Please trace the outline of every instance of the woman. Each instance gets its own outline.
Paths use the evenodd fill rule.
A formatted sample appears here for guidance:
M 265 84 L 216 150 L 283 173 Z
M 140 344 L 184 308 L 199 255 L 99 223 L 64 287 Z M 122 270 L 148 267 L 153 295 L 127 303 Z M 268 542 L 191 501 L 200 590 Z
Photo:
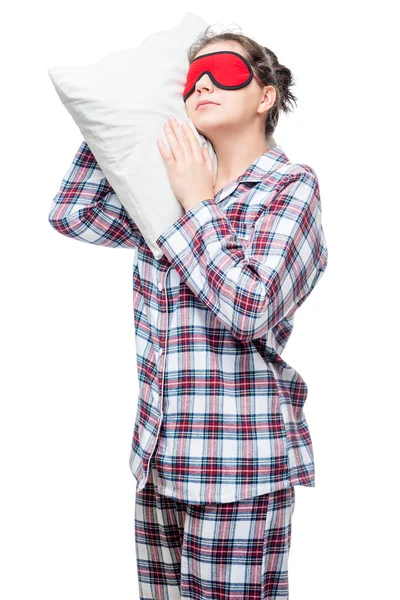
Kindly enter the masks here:
M 140 598 L 191 598 L 262 599 L 288 598 L 288 562 L 296 485 L 315 486 L 313 451 L 303 407 L 307 394 L 306 382 L 280 356 L 291 333 L 295 312 L 316 286 L 327 266 L 327 249 L 322 225 L 318 179 L 310 166 L 292 163 L 272 138 L 281 111 L 287 111 L 295 98 L 289 89 L 293 82 L 290 71 L 279 63 L 275 54 L 246 36 L 228 32 L 213 36 L 209 27 L 189 50 L 189 70 L 184 92 L 186 111 L 196 128 L 212 142 L 219 163 L 215 186 L 208 152 L 202 151 L 191 129 L 172 121 L 166 131 L 168 145 L 158 142 L 176 196 L 186 212 L 156 240 L 165 255 L 156 261 L 136 226 L 124 210 L 84 141 L 53 202 L 49 221 L 59 232 L 90 243 L 136 248 L 133 278 L 136 343 L 140 395 L 130 458 L 130 468 L 138 482 L 135 513 L 135 535 Z M 199 106 L 204 99 L 213 103 Z

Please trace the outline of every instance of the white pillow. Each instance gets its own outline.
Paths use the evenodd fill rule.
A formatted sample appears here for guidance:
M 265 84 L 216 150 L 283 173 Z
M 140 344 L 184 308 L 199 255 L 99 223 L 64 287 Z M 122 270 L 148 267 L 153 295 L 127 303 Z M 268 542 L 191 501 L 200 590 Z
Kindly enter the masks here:
M 48 73 L 61 100 L 77 125 L 100 167 L 122 204 L 140 230 L 156 259 L 162 258 L 163 253 L 156 243 L 156 238 L 183 214 L 184 210 L 172 191 L 164 161 L 156 142 L 161 137 L 168 146 L 163 126 L 169 115 L 174 115 L 180 122 L 187 119 L 202 148 L 206 145 L 213 161 L 214 179 L 215 184 L 217 171 L 217 161 L 211 142 L 197 131 L 187 114 L 182 95 L 188 69 L 187 49 L 208 24 L 202 19 L 189 11 L 176 27 L 148 35 L 138 47 L 117 51 L 93 64 L 85 66 L 54 66 L 48 68 Z

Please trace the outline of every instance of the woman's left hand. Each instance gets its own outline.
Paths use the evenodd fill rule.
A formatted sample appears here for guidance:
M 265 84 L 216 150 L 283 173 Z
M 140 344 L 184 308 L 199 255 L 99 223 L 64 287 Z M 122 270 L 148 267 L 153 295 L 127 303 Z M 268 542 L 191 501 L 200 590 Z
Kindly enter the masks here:
M 184 122 L 180 125 L 177 120 L 170 117 L 164 125 L 167 139 L 171 149 L 160 139 L 157 139 L 158 146 L 166 165 L 171 187 L 176 197 L 186 211 L 205 199 L 214 198 L 213 185 L 213 164 L 206 147 L 202 149 L 190 126 Z

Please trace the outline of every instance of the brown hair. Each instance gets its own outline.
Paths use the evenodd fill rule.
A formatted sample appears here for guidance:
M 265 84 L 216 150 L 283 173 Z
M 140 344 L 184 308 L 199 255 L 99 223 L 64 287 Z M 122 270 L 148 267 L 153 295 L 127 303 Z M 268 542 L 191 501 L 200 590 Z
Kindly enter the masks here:
M 263 47 L 258 43 L 244 34 L 227 31 L 220 33 L 212 33 L 212 25 L 208 25 L 206 28 L 189 48 L 187 54 L 190 64 L 197 53 L 205 46 L 217 41 L 230 40 L 240 43 L 244 51 L 244 55 L 249 62 L 255 73 L 264 84 L 274 86 L 276 90 L 276 100 L 274 105 L 270 109 L 267 116 L 265 127 L 265 135 L 268 139 L 273 134 L 277 125 L 280 111 L 287 113 L 292 109 L 293 103 L 297 105 L 297 99 L 289 88 L 296 83 L 290 70 L 285 66 L 279 63 L 278 59 L 275 53 L 267 47 Z

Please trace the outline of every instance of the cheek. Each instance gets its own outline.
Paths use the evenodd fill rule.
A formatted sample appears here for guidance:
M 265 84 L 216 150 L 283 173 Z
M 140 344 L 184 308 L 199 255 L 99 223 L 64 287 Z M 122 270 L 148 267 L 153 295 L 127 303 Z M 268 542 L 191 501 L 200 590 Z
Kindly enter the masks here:
M 236 115 L 241 113 L 245 110 L 248 105 L 249 97 L 244 88 L 237 90 L 230 90 L 232 91 L 224 90 L 224 94 L 221 94 L 221 100 L 222 104 L 230 114 Z
M 234 95 L 234 91 L 229 100 L 224 103 L 224 113 L 229 120 L 235 120 L 235 121 L 239 120 L 245 111 L 246 110 L 246 106 L 242 99 L 240 95 Z
M 234 106 L 235 115 L 243 120 L 245 120 L 252 115 L 256 108 L 255 100 L 253 95 L 245 88 L 242 90 L 238 90 L 238 93 L 235 99 Z
M 186 112 L 189 118 L 192 119 L 196 112 L 196 102 L 195 95 L 193 94 L 186 100 L 185 105 Z

